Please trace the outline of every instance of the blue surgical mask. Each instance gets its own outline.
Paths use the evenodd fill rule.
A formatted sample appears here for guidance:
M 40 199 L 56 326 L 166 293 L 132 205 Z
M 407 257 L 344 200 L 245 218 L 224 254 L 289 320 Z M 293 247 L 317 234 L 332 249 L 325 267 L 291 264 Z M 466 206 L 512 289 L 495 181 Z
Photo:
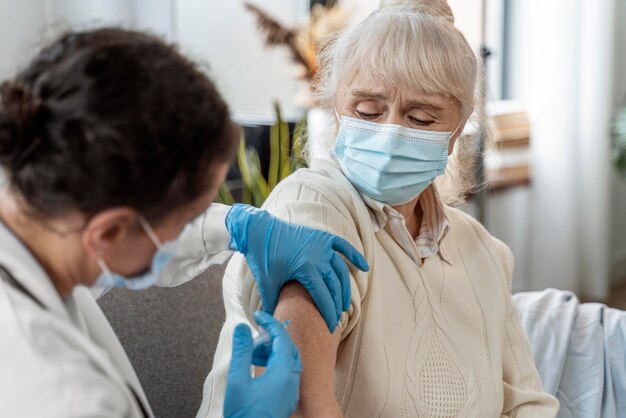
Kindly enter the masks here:
M 140 290 L 148 288 L 152 286 L 157 282 L 158 278 L 165 267 L 174 256 L 178 245 L 178 240 L 162 244 L 158 237 L 145 218 L 141 217 L 138 220 L 143 229 L 157 248 L 157 251 L 153 257 L 150 270 L 136 276 L 130 277 L 126 277 L 112 272 L 101 258 L 97 261 L 102 271 L 102 273 L 94 285 L 96 287 L 107 289 L 123 287 L 135 290 Z
M 409 202 L 421 194 L 437 177 L 445 172 L 448 158 L 448 146 L 452 133 L 414 129 L 392 124 L 381 124 L 344 116 L 340 119 L 340 126 L 335 146 L 335 153 L 344 174 L 356 188 L 373 199 L 391 205 L 399 205 Z

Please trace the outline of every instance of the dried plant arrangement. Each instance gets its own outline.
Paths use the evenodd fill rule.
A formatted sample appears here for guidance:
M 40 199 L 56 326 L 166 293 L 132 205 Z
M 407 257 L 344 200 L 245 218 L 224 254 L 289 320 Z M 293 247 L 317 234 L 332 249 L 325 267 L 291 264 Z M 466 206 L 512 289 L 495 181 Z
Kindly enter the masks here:
M 349 13 L 335 2 L 331 2 L 326 6 L 319 4 L 313 5 L 308 21 L 301 27 L 290 27 L 286 26 L 257 6 L 249 2 L 245 2 L 245 8 L 256 17 L 257 26 L 263 35 L 266 46 L 271 47 L 282 46 L 287 48 L 290 52 L 292 61 L 302 69 L 300 76 L 310 83 L 314 81 L 318 73 L 317 56 L 318 52 L 330 35 L 343 29 L 348 21 Z

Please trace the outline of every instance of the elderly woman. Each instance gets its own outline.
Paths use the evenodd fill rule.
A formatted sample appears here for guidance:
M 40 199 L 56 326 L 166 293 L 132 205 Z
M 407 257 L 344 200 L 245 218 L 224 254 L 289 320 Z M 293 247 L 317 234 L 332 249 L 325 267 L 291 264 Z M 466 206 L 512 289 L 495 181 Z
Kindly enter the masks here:
M 437 417 L 549 417 L 557 415 L 558 402 L 543 391 L 530 348 L 519 322 L 511 295 L 513 258 L 509 249 L 469 216 L 445 204 L 453 195 L 433 185 L 434 178 L 443 175 L 450 157 L 449 169 L 471 163 L 462 152 L 472 147 L 457 141 L 473 109 L 478 62 L 464 37 L 454 26 L 452 14 L 445 1 L 403 1 L 387 2 L 362 22 L 341 35 L 325 50 L 318 93 L 322 107 L 336 116 L 327 138 L 311 138 L 309 146 L 310 169 L 299 171 L 277 187 L 265 205 L 269 211 L 292 222 L 324 229 L 345 237 L 363 253 L 371 266 L 369 273 L 352 270 L 352 306 L 331 335 L 305 291 L 295 283 L 283 289 L 275 314 L 277 318 L 292 320 L 288 330 L 299 347 L 304 367 L 298 413 L 309 417 L 398 417 L 402 416 Z M 205 400 L 223 398 L 233 328 L 240 322 L 250 323 L 260 301 L 244 259 L 236 255 L 228 267 L 224 290 L 227 317 L 214 362 L 214 368 L 205 385 Z M 216 417 L 222 410 L 214 403 L 202 412 Z M 441 178 L 458 190 L 463 181 Z

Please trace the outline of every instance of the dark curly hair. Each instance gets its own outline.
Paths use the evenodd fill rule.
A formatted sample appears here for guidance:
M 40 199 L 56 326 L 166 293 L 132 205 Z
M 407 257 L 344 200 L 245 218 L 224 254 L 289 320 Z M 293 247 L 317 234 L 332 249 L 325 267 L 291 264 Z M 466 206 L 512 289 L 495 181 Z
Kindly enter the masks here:
M 212 82 L 189 61 L 159 38 L 143 33 L 113 28 L 105 28 L 91 31 L 67 33 L 41 51 L 31 64 L 14 79 L 0 85 L 0 163 L 6 172 L 9 183 L 37 213 L 53 217 L 73 209 L 89 215 L 110 207 L 129 206 L 154 219 L 197 198 L 213 181 L 212 169 L 219 163 L 231 161 L 237 142 L 237 128 L 229 118 L 228 109 Z

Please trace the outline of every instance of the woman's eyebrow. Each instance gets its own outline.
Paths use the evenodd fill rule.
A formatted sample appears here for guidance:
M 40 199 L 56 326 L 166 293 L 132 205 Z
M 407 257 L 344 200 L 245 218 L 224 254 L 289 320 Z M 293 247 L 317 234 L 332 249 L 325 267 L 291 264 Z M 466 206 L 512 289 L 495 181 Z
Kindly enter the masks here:
M 412 108 L 416 107 L 424 109 L 429 109 L 435 111 L 441 111 L 445 109 L 441 105 L 431 101 L 420 99 L 422 100 L 408 100 L 406 104 L 407 108 Z
M 444 106 L 439 103 L 425 99 L 414 99 L 406 101 L 406 108 L 412 108 L 417 107 L 438 112 L 444 110 Z M 388 100 L 388 96 L 383 93 L 369 90 L 360 89 L 357 89 L 351 92 L 351 94 L 354 98 L 365 99 Z
M 366 90 L 362 90 L 358 89 L 353 91 L 352 91 L 351 95 L 354 97 L 358 98 L 371 99 L 386 100 L 387 96 L 383 93 Z

